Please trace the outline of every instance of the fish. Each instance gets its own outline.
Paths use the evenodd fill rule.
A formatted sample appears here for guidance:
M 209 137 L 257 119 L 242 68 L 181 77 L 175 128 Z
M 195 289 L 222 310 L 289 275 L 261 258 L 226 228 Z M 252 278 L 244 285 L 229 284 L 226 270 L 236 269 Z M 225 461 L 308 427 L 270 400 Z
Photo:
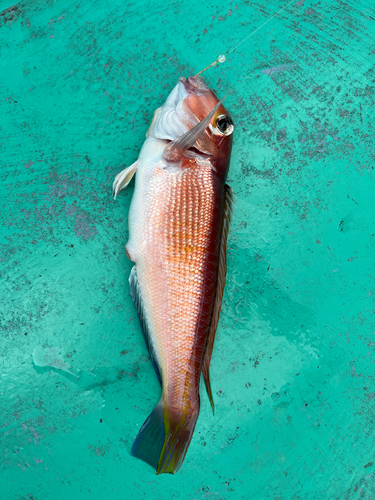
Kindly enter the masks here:
M 117 175 L 113 183 L 113 192 L 116 197 L 129 183 L 136 173 L 134 191 L 129 210 L 129 239 L 125 247 L 126 255 L 134 264 L 129 277 L 130 294 L 137 312 L 148 351 L 162 390 L 160 400 L 144 423 L 134 441 L 130 454 L 152 466 L 157 474 L 177 472 L 182 465 L 194 431 L 200 408 L 199 382 L 202 372 L 211 406 L 214 411 L 209 369 L 225 284 L 227 239 L 233 207 L 233 192 L 226 182 L 230 163 L 234 127 L 233 120 L 222 103 L 201 77 L 180 78 L 163 105 L 156 110 L 137 161 Z

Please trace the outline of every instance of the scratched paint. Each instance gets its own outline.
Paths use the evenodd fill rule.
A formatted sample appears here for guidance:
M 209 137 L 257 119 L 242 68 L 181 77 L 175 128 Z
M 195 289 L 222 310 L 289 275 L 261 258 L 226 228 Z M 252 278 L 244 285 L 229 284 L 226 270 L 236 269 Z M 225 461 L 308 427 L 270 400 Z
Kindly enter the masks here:
M 151 2 L 122 4 L 87 1 L 8 2 L 0 1 L 0 48 L 1 274 L 2 306 L 0 310 L 1 380 L 1 430 L 0 497 L 9 500 L 84 498 L 277 499 L 369 499 L 375 496 L 374 456 L 375 240 L 374 194 L 374 96 L 375 12 L 368 2 L 298 0 L 229 56 L 227 62 L 207 72 L 206 81 L 221 96 L 234 89 L 226 104 L 237 126 L 229 182 L 237 196 L 235 215 L 229 239 L 227 282 L 211 370 L 216 409 L 214 417 L 202 386 L 202 409 L 191 446 L 181 471 L 174 476 L 157 477 L 147 465 L 129 456 L 132 440 L 159 397 L 159 390 L 128 292 L 130 265 L 123 250 L 128 237 L 127 216 L 134 183 L 115 202 L 110 196 L 112 179 L 121 169 L 135 161 L 153 113 L 169 93 L 180 75 L 194 74 L 237 43 L 283 6 L 282 1 L 252 2 Z

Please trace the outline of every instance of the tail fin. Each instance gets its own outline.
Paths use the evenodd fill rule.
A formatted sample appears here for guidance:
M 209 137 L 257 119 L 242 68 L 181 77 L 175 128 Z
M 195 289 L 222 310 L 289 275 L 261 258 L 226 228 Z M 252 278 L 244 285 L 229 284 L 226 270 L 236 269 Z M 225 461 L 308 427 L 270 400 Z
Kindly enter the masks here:
M 140 430 L 132 446 L 131 455 L 144 461 L 156 469 L 156 474 L 167 473 L 173 474 L 178 471 L 182 464 L 192 437 L 199 411 L 199 406 L 193 411 L 188 414 L 172 412 L 169 412 L 162 398 L 147 419 Z

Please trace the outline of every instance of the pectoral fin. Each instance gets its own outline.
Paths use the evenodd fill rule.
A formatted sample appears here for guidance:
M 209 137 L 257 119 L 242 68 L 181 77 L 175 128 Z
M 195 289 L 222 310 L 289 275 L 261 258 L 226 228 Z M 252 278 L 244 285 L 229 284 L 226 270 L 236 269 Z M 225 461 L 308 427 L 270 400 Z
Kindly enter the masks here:
M 216 295 L 213 310 L 213 314 L 204 354 L 202 367 L 202 371 L 207 391 L 213 412 L 214 414 L 214 405 L 209 374 L 209 368 L 219 317 L 222 301 L 226 276 L 226 272 L 227 268 L 226 263 L 226 258 L 227 240 L 234 203 L 233 200 L 233 190 L 227 185 L 225 185 L 225 196 L 223 220 L 222 224 L 220 254 L 218 278 Z
M 122 171 L 116 176 L 114 181 L 113 184 L 113 194 L 115 199 L 121 190 L 123 189 L 129 184 L 137 169 L 138 163 L 138 161 L 137 161 Z

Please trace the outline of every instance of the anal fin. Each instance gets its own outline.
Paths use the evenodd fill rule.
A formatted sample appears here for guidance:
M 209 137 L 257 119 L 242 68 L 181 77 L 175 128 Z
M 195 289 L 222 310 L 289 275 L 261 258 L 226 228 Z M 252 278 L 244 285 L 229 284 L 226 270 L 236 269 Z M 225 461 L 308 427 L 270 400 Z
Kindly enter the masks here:
M 121 190 L 125 188 L 130 182 L 132 178 L 136 172 L 138 164 L 138 160 L 130 166 L 123 170 L 116 176 L 114 181 L 113 184 L 113 194 L 115 199 Z
M 211 406 L 214 414 L 214 405 L 210 381 L 209 369 L 216 332 L 218 324 L 223 295 L 227 269 L 226 260 L 227 241 L 231 219 L 233 212 L 233 207 L 234 203 L 233 198 L 233 191 L 226 183 L 225 188 L 225 195 L 223 219 L 221 232 L 220 255 L 217 288 L 213 310 L 212 320 L 207 338 L 202 366 L 202 372 Z
M 136 309 L 146 344 L 154 369 L 161 385 L 162 386 L 160 365 L 155 352 L 146 318 L 137 276 L 136 267 L 137 266 L 133 266 L 129 278 L 130 290 L 130 294 L 132 298 L 135 309 Z

